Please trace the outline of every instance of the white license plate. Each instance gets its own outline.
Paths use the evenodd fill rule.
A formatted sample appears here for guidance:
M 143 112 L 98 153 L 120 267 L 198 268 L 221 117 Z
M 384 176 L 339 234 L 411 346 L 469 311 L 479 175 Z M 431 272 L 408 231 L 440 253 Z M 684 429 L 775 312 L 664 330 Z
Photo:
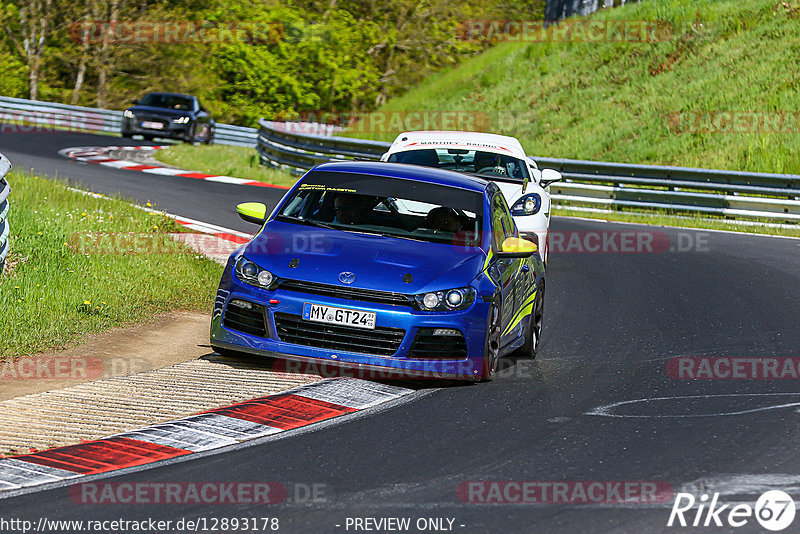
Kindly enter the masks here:
M 321 305 L 309 303 L 304 303 L 303 314 L 303 319 L 310 321 L 331 324 L 336 324 L 368 329 L 375 329 L 376 313 Z
M 163 128 L 163 124 L 159 122 L 146 121 L 142 121 L 141 126 L 141 127 L 151 129 L 161 129 Z

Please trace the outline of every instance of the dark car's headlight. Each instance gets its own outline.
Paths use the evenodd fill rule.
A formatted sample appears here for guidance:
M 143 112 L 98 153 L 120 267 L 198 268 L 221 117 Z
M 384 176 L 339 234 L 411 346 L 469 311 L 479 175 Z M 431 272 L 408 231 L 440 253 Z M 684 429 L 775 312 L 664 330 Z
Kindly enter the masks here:
M 513 215 L 532 215 L 538 213 L 541 207 L 541 196 L 535 192 L 530 194 L 526 195 L 517 200 L 510 210 Z
M 125 118 L 129 118 L 131 119 L 135 118 L 135 114 L 130 110 L 126 110 L 122 113 Z
M 184 116 L 172 120 L 176 124 L 185 124 L 189 122 L 190 118 L 189 116 Z
M 272 286 L 276 279 L 272 273 L 260 267 L 253 262 L 244 257 L 240 257 L 236 264 L 235 269 L 238 278 L 251 285 L 268 289 Z
M 431 292 L 415 295 L 415 299 L 417 304 L 418 309 L 425 311 L 453 311 L 467 309 L 475 299 L 476 291 L 470 287 L 446 290 L 444 291 Z

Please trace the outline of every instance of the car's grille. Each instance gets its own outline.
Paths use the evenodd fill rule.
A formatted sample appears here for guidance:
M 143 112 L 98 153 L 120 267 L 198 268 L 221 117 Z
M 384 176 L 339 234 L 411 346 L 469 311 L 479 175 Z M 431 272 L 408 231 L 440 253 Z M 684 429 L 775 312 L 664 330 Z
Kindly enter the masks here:
M 267 332 L 265 324 L 264 309 L 261 305 L 234 299 L 228 305 L 223 317 L 222 323 L 225 327 L 245 333 L 262 337 L 266 337 Z
M 446 332 L 453 329 L 425 328 L 420 328 L 408 353 L 407 357 L 411 359 L 436 359 L 459 360 L 467 359 L 467 349 L 465 339 L 462 333 L 455 330 Z M 438 335 L 433 333 L 439 331 Z
M 382 356 L 391 356 L 397 352 L 405 334 L 405 330 L 397 328 L 377 327 L 373 330 L 339 325 L 319 323 L 303 320 L 301 316 L 283 313 L 275 313 L 275 319 L 278 337 L 285 342 L 337 351 L 371 354 Z
M 413 297 L 401 293 L 397 293 L 340 286 L 294 280 L 281 280 L 277 287 L 283 290 L 292 291 L 331 297 L 399 306 L 414 307 L 414 302 Z

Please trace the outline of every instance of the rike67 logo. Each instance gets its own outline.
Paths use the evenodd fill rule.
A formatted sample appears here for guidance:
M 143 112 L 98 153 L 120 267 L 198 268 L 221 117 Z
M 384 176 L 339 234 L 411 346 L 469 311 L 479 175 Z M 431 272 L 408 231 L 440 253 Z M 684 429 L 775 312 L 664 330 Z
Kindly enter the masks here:
M 749 504 L 741 503 L 732 506 L 728 504 L 719 505 L 719 493 L 714 493 L 709 503 L 709 496 L 703 493 L 697 500 L 694 495 L 689 493 L 677 493 L 670 515 L 667 526 L 696 527 L 722 526 L 741 527 L 748 524 L 753 518 L 759 523 L 761 527 L 770 531 L 782 531 L 792 524 L 796 513 L 794 500 L 786 493 L 779 490 L 770 490 L 760 496 L 754 507 Z

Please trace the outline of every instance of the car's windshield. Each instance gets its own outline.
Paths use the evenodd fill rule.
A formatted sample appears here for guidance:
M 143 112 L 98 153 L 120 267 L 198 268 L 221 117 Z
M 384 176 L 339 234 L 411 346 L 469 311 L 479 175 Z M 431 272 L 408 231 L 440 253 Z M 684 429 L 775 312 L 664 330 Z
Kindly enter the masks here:
M 476 150 L 449 148 L 431 148 L 427 149 L 411 150 L 391 154 L 388 159 L 389 162 L 412 164 L 476 174 L 492 179 L 508 179 L 521 181 L 529 177 L 528 169 L 524 162 L 518 158 L 508 155 Z
M 142 98 L 138 105 L 153 107 L 165 108 L 183 111 L 192 111 L 192 103 L 191 99 L 184 96 L 178 95 L 163 94 L 151 93 Z
M 446 186 L 393 178 L 347 173 L 312 171 L 305 176 L 298 189 L 285 201 L 276 218 L 281 221 L 336 229 L 351 232 L 357 232 L 430 242 L 447 243 L 462 246 L 478 246 L 482 228 L 483 202 L 482 193 Z

